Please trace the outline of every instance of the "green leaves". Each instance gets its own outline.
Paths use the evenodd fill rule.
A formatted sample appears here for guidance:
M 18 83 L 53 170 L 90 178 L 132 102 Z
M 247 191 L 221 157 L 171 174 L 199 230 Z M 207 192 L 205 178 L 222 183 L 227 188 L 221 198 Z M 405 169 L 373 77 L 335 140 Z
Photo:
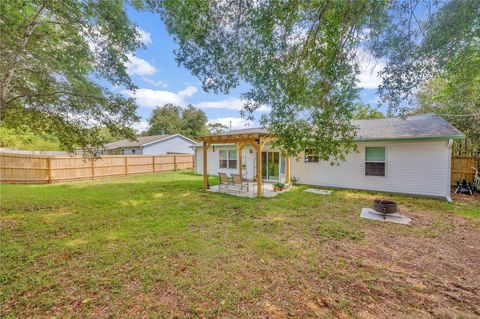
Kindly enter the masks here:
M 388 23 L 383 33 L 373 44 L 375 52 L 388 58 L 387 68 L 382 72 L 384 80 L 380 90 L 381 99 L 388 103 L 391 111 L 409 112 L 413 106 L 416 113 L 432 112 L 440 115 L 465 133 L 474 153 L 480 151 L 480 38 L 480 1 L 472 1 L 452 0 L 444 2 L 426 2 L 417 0 L 408 2 L 395 0 L 392 4 Z
M 353 119 L 357 120 L 364 119 L 384 118 L 385 116 L 382 112 L 377 109 L 373 108 L 371 105 L 367 104 L 360 103 L 355 106 L 355 109 L 353 113 Z
M 133 131 L 129 128 L 138 118 L 135 113 L 136 107 L 134 101 L 99 85 L 99 80 L 129 89 L 135 88 L 126 71 L 125 65 L 128 53 L 141 46 L 140 39 L 136 26 L 130 22 L 126 14 L 123 1 L 104 0 L 100 1 L 76 1 L 72 0 L 58 1 L 30 1 L 14 0 L 1 2 L 2 30 L 0 37 L 2 52 L 0 59 L 0 111 L 1 125 L 15 128 L 26 124 L 35 131 L 55 134 L 66 149 L 71 150 L 77 147 L 93 150 L 103 142 L 98 136 L 99 127 L 106 127 L 114 133 L 133 138 Z
M 280 136 L 276 144 L 291 154 L 297 154 L 308 147 L 326 159 L 342 160 L 346 152 L 352 149 L 355 130 L 350 123 L 353 101 L 357 99 L 355 80 L 357 70 L 355 49 L 358 45 L 361 31 L 376 19 L 385 6 L 383 1 L 264 1 L 257 3 L 246 1 L 223 2 L 195 1 L 178 2 L 166 0 L 162 2 L 161 13 L 169 31 L 178 43 L 180 48 L 176 51 L 177 60 L 201 80 L 205 90 L 226 93 L 243 81 L 249 84 L 250 90 L 242 96 L 247 101 L 242 113 L 244 117 L 251 118 L 254 111 L 263 106 L 270 106 L 272 111 L 262 119 L 262 124 L 268 126 L 271 132 Z
M 376 30 L 378 37 L 371 39 L 371 46 L 378 57 L 384 57 L 387 61 L 386 69 L 382 73 L 384 80 L 379 92 L 383 101 L 388 103 L 391 111 L 407 111 L 409 106 L 414 105 L 416 101 L 414 92 L 422 85 L 435 78 L 447 77 L 451 74 L 460 74 L 470 67 L 471 60 L 480 50 L 480 44 L 478 40 L 480 35 L 480 2 L 474 1 L 451 0 L 443 2 L 418 0 L 412 1 L 399 1 L 393 1 L 390 6 L 385 24 L 382 28 Z M 468 85 L 468 81 L 463 82 Z
M 146 133 L 149 135 L 162 134 L 181 134 L 191 138 L 207 134 L 208 132 L 206 128 L 207 117 L 205 113 L 201 110 L 189 105 L 185 108 L 170 103 L 165 105 L 162 107 L 157 107 L 153 112 L 149 120 L 150 127 Z

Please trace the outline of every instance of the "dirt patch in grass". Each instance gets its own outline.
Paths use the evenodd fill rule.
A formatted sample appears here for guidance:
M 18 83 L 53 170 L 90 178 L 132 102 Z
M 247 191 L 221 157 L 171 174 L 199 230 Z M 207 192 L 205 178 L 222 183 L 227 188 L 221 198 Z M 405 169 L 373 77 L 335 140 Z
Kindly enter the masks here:
M 423 212 L 419 214 L 412 214 L 413 222 L 405 231 L 397 232 L 394 227 L 385 227 L 381 224 L 365 230 L 365 239 L 361 246 L 351 242 L 340 242 L 328 251 L 336 256 L 361 263 L 364 267 L 379 275 L 374 278 L 368 294 L 372 299 L 365 305 L 368 313 L 378 315 L 384 314 L 386 317 L 407 316 L 410 311 L 415 310 L 417 316 L 423 317 L 474 318 L 480 316 L 480 237 L 479 229 L 464 219 L 453 214 L 441 216 L 435 213 Z M 438 237 L 424 236 L 416 239 L 411 236 L 421 232 L 427 233 L 435 232 L 435 228 L 445 224 L 449 227 L 439 229 Z
M 460 203 L 475 204 L 479 204 L 480 202 L 480 193 L 478 192 L 474 192 L 473 195 L 462 194 L 458 194 L 452 193 L 452 199 L 455 201 L 462 202 Z

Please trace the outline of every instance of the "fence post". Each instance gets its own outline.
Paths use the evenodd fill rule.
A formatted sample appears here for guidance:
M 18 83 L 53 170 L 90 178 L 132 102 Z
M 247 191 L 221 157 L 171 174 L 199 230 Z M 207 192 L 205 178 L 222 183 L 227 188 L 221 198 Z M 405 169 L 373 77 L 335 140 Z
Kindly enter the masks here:
M 48 173 L 48 183 L 50 184 L 52 183 L 52 179 L 51 164 L 51 157 L 47 157 Z
M 155 163 L 156 165 L 155 160 L 155 156 L 156 155 L 152 156 L 153 169 L 153 173 L 157 172 L 156 171 Z
M 177 165 L 176 156 L 174 153 L 173 157 L 174 155 L 174 171 L 178 170 L 177 169 Z
M 128 159 L 126 155 L 124 158 L 125 159 L 124 164 L 125 162 L 125 176 L 128 176 Z
M 92 180 L 95 180 L 95 167 L 94 163 L 95 163 L 94 159 L 92 159 L 91 172 L 92 170 Z

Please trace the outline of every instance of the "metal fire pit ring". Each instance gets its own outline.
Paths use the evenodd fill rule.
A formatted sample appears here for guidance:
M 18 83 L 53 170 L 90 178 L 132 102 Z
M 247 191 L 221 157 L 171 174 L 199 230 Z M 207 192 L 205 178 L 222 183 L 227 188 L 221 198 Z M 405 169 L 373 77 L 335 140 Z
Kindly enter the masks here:
M 373 202 L 372 208 L 376 211 L 385 214 L 392 214 L 398 212 L 397 203 L 393 201 L 389 200 L 381 199 L 375 199 Z

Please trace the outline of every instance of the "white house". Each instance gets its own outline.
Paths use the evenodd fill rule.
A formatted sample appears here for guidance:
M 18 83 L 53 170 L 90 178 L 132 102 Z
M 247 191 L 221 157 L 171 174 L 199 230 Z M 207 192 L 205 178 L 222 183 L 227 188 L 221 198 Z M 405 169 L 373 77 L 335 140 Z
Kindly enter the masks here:
M 239 172 L 239 159 L 237 143 L 216 144 L 214 140 L 227 141 L 229 136 L 245 141 L 248 136 L 257 142 L 243 144 L 241 161 L 246 166 L 241 170 L 244 177 L 250 179 L 257 176 L 257 163 L 261 165 L 262 181 L 288 181 L 287 162 L 291 162 L 290 174 L 302 184 L 420 195 L 435 197 L 449 198 L 450 194 L 451 148 L 453 140 L 464 138 L 464 134 L 440 117 L 432 114 L 408 116 L 406 119 L 394 118 L 359 120 L 352 123 L 358 127 L 357 137 L 358 151 L 348 154 L 345 162 L 333 166 L 328 162 L 319 160 L 316 156 L 303 153 L 294 158 L 287 159 L 280 150 L 273 149 L 266 138 L 261 148 L 256 145 L 268 130 L 262 128 L 255 128 L 224 133 L 222 138 L 213 136 L 208 139 L 207 158 L 207 175 L 217 175 L 219 171 L 230 174 Z M 196 173 L 203 174 L 203 144 L 194 145 Z M 257 149 L 261 150 L 261 162 L 257 162 Z
M 105 150 L 103 151 L 103 155 L 117 155 L 121 154 L 130 155 L 141 155 L 164 154 L 170 153 L 193 154 L 194 152 L 191 147 L 196 144 L 196 142 L 180 134 L 173 135 L 140 136 L 136 137 L 136 140 L 132 141 L 125 139 L 110 143 L 105 145 Z

